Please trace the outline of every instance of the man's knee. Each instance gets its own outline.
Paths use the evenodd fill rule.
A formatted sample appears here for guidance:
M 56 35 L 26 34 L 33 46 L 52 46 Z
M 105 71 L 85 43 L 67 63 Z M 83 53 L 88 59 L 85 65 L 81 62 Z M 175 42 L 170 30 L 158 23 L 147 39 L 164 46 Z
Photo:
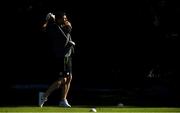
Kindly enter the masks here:
M 68 75 L 70 76 L 67 76 L 67 83 L 70 83 L 72 79 L 72 75 Z
M 64 76 L 63 75 L 60 79 L 59 77 L 58 84 L 65 84 L 71 82 L 72 78 L 72 74 L 68 74 Z
M 73 80 L 72 79 L 72 75 L 69 75 L 68 78 L 69 81 Z
M 70 83 L 72 79 L 72 75 L 67 75 L 69 76 L 64 77 L 64 83 L 66 84 Z
M 66 83 L 67 82 L 67 78 L 65 76 L 63 79 L 63 83 Z
M 60 78 L 57 82 L 58 85 L 65 84 L 67 82 L 67 78 L 65 77 L 61 77 L 63 78 Z

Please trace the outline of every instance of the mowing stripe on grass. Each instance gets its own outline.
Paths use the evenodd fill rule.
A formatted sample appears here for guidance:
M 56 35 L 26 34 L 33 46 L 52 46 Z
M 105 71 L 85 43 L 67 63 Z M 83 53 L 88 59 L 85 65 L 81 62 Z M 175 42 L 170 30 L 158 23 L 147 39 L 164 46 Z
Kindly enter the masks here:
M 0 112 L 1 113 L 90 113 L 88 112 Z M 180 112 L 97 112 L 100 113 L 180 113 Z

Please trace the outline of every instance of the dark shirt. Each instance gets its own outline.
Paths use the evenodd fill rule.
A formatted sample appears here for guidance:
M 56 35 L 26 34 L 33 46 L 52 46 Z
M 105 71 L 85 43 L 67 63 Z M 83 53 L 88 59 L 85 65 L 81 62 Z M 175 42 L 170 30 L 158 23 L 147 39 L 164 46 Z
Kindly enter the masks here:
M 68 53 L 68 56 L 71 55 L 73 48 L 73 46 L 68 42 L 71 41 L 71 34 L 70 36 L 71 29 L 66 29 L 59 26 L 55 23 L 52 23 L 48 25 L 46 31 L 49 41 L 49 44 L 51 49 L 50 49 L 52 54 L 56 56 L 55 57 L 59 58 L 62 57 L 60 58 L 67 56 Z

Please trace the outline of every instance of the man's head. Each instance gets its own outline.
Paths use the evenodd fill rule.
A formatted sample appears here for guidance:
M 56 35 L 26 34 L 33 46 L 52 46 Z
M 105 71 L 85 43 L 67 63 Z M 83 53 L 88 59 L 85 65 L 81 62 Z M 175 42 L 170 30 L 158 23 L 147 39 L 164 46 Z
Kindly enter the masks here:
M 57 24 L 62 25 L 63 24 L 67 21 L 69 20 L 67 18 L 65 12 L 57 12 L 55 15 L 56 20 Z
M 72 28 L 71 24 L 68 20 L 66 14 L 63 12 L 57 12 L 55 16 L 56 22 L 56 23 L 65 29 L 69 32 L 70 32 Z

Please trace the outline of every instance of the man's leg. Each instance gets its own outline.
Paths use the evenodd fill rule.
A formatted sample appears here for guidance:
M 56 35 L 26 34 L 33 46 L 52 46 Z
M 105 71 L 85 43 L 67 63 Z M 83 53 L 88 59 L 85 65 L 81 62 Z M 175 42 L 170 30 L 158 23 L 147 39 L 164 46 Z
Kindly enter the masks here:
M 51 86 L 50 84 L 50 86 L 47 90 L 43 96 L 42 98 L 41 96 L 41 100 L 40 107 L 43 107 L 44 103 L 46 102 L 48 97 L 52 92 L 60 87 L 60 85 L 64 84 L 66 82 L 62 80 L 64 79 L 59 79 L 59 80 L 54 82 L 54 84 L 53 82 Z
M 63 83 L 63 79 L 59 79 L 61 80 L 56 81 L 51 85 L 50 86 L 46 92 L 45 91 L 44 97 L 46 97 L 47 98 L 52 92 L 60 87 L 60 85 L 64 84 Z
M 62 87 L 62 95 L 61 100 L 59 105 L 62 106 L 67 107 L 71 107 L 71 104 L 70 106 L 67 100 L 67 95 L 69 91 L 70 86 L 72 78 L 72 61 L 71 57 L 65 57 L 64 60 L 64 73 L 65 71 L 64 75 L 65 73 L 64 77 L 65 81 L 64 79 L 65 82 Z
M 67 78 L 65 84 L 62 86 L 64 94 L 63 93 L 62 99 L 66 99 L 69 91 L 72 78 L 72 75 L 69 75 L 65 78 Z
M 72 59 L 70 55 L 69 57 L 67 57 L 66 71 L 67 73 L 66 72 L 67 82 L 66 80 L 64 88 L 65 92 L 64 99 L 66 99 L 70 88 L 70 86 L 72 79 Z
M 72 78 L 72 75 L 69 75 L 65 77 L 65 82 L 62 86 L 62 97 L 60 102 L 60 106 L 71 107 L 71 104 L 70 106 L 67 100 L 67 95 L 69 91 Z

